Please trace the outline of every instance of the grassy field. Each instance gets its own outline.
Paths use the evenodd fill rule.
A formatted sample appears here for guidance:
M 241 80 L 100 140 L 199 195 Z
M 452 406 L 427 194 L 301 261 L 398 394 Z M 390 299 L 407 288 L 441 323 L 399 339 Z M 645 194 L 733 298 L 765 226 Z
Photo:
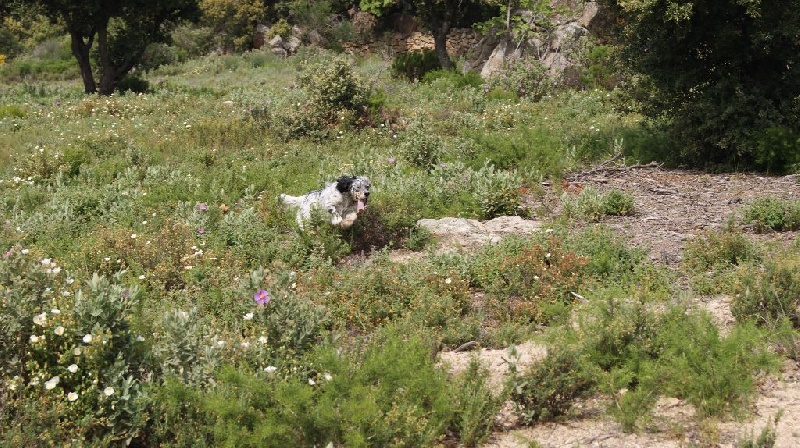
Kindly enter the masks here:
M 608 411 L 627 431 L 646 430 L 651 409 L 659 395 L 680 397 L 696 407 L 699 419 L 744 414 L 755 390 L 757 376 L 778 366 L 777 341 L 795 341 L 795 332 L 785 319 L 798 299 L 800 246 L 785 248 L 764 267 L 767 250 L 744 239 L 735 229 L 703 238 L 688 248 L 681 273 L 655 266 L 602 225 L 570 232 L 573 220 L 598 221 L 605 214 L 627 214 L 635 206 L 625 194 L 583 195 L 556 217 L 524 205 L 541 195 L 541 180 L 557 184 L 567 172 L 617 156 L 634 163 L 659 147 L 617 92 L 557 90 L 534 102 L 500 86 L 470 85 L 454 74 L 414 83 L 391 77 L 389 60 L 348 58 L 309 50 L 288 60 L 261 53 L 206 57 L 148 72 L 149 92 L 85 97 L 78 81 L 16 82 L 0 88 L 0 355 L 5 361 L 0 368 L 0 436 L 8 444 L 179 446 L 431 446 L 449 441 L 475 447 L 487 438 L 501 403 L 512 399 L 525 425 L 568 416 L 573 400 L 598 395 L 611 398 Z M 548 231 L 526 238 L 513 238 L 470 254 L 428 255 L 404 265 L 392 262 L 388 252 L 398 248 L 427 252 L 432 238 L 415 224 L 418 219 L 452 216 L 486 219 L 509 213 L 543 219 Z M 369 176 L 373 185 L 369 208 L 352 229 L 338 230 L 318 221 L 301 230 L 278 200 L 279 193 L 302 194 L 344 174 Z M 550 357 L 531 371 L 511 371 L 504 391 L 489 387 L 481 365 L 455 376 L 436 362 L 436 351 L 475 340 L 482 346 L 501 348 L 533 338 L 549 345 Z M 736 327 L 722 335 L 708 315 L 689 306 L 695 290 L 680 288 L 675 276 L 687 277 L 699 292 L 735 294 Z M 767 205 L 753 204 L 753 220 L 770 213 Z M 575 299 L 575 291 L 593 299 L 588 305 Z

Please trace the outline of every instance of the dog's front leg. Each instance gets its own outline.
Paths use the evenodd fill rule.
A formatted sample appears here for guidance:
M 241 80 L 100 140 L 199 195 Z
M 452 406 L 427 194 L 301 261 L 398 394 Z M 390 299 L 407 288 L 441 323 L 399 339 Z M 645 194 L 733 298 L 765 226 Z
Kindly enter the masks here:
M 335 207 L 336 206 L 329 206 L 328 208 L 328 212 L 332 215 L 331 220 L 331 224 L 334 225 L 339 225 L 342 221 L 342 217 L 338 212 Z

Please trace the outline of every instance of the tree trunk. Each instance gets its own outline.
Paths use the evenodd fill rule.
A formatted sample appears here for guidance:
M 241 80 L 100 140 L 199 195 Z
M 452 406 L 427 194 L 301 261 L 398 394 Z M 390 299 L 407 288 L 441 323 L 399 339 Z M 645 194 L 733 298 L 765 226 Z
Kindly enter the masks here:
M 96 93 L 97 89 L 92 70 L 89 54 L 93 42 L 94 30 L 92 30 L 86 43 L 81 32 L 75 31 L 70 31 L 71 41 L 71 50 L 79 65 L 84 86 L 85 94 L 91 94 Z
M 449 70 L 453 68 L 453 65 L 448 53 L 446 46 L 447 40 L 447 32 L 450 30 L 435 29 L 433 33 L 434 35 L 434 48 L 442 69 Z M 448 26 L 444 28 L 450 28 Z
M 111 95 L 114 91 L 116 80 L 116 74 L 108 50 L 108 41 L 107 24 L 99 27 L 98 32 L 98 50 L 101 66 L 101 76 L 98 94 L 105 95 Z

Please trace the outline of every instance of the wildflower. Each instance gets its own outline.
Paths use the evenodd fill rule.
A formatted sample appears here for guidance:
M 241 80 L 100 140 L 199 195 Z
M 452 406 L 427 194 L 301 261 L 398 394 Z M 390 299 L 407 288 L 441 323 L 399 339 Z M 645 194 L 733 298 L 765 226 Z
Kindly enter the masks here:
M 55 334 L 59 336 L 63 336 L 65 329 L 63 326 L 57 326 L 54 331 Z
M 200 211 L 206 211 L 207 209 L 207 205 L 204 203 L 200 203 L 198 207 Z
M 58 384 L 60 382 L 60 378 L 57 376 L 53 376 L 51 379 L 46 382 L 45 383 L 45 389 L 47 390 L 51 390 L 55 388 Z
M 143 274 L 138 277 L 140 279 L 138 280 L 143 280 L 147 277 Z
M 450 284 L 452 283 L 452 279 L 449 277 L 445 279 L 445 283 L 449 285 Z
M 48 273 L 57 274 L 58 274 L 61 272 L 61 268 L 57 266 L 50 269 L 48 269 Z
M 225 346 L 226 342 L 224 340 L 220 340 L 216 342 L 217 346 L 221 348 Z
M 326 381 L 330 381 L 332 380 L 332 376 L 329 372 L 325 372 L 323 376 Z
M 67 396 L 68 401 L 73 402 L 77 400 L 78 398 L 78 394 L 74 392 L 70 392 Z
M 41 339 L 36 335 L 31 335 L 29 340 L 30 340 L 31 343 L 36 343 Z
M 240 344 L 243 349 L 248 349 L 250 347 L 250 343 L 246 341 L 244 341 Z
M 92 342 L 93 338 L 92 334 L 87 334 L 82 338 L 83 342 L 88 344 Z
M 244 320 L 252 320 L 254 316 L 255 315 L 251 312 L 248 312 L 243 316 Z
M 22 249 L 21 252 L 21 254 L 26 255 L 29 253 L 29 249 Z
M 261 289 L 254 294 L 254 300 L 257 304 L 262 305 L 268 304 L 271 299 L 268 292 L 265 290 Z
M 42 312 L 42 313 L 33 317 L 33 323 L 40 326 L 44 326 L 46 323 L 47 316 L 46 312 Z
M 314 386 L 316 383 L 313 379 L 309 378 L 308 380 L 308 384 L 311 386 Z
M 202 227 L 198 229 L 198 234 L 202 235 L 203 234 L 205 233 L 204 227 L 203 229 Z
M 115 392 L 114 388 L 110 386 L 108 386 L 103 390 L 103 394 L 107 396 L 110 396 L 114 394 Z
M 137 238 L 137 234 L 133 233 L 130 236 L 131 239 L 135 239 Z
M 263 343 L 261 344 L 267 343 L 268 339 L 267 337 L 262 335 L 258 339 L 259 343 Z
M 49 266 L 51 264 L 51 260 L 50 258 L 46 258 L 41 260 L 41 264 L 44 266 Z
M 388 161 L 390 164 L 394 164 L 396 161 L 397 160 L 393 157 L 389 157 L 388 160 Z
M 268 373 L 274 373 L 277 369 L 277 367 L 271 365 L 264 368 L 264 371 Z
M 65 297 L 67 297 L 71 295 L 71 292 L 69 291 L 62 291 L 61 295 Z
M 78 366 L 75 364 L 71 364 L 71 365 L 67 367 L 67 369 L 69 372 L 74 374 L 75 373 L 79 370 Z
M 76 356 L 80 356 L 82 353 L 82 349 L 81 347 L 77 347 L 73 349 L 73 354 Z
M 136 341 L 138 342 L 142 342 L 146 340 L 145 339 L 143 336 L 139 335 L 136 337 Z

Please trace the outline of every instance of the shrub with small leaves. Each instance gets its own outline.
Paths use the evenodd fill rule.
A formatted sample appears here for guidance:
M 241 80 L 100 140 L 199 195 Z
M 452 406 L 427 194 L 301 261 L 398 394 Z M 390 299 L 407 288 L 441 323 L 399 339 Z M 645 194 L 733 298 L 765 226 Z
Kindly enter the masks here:
M 789 318 L 797 322 L 800 315 L 800 256 L 788 254 L 784 257 L 776 258 L 766 261 L 763 267 L 749 267 L 740 271 L 734 290 L 734 296 L 731 306 L 731 310 L 737 321 L 743 321 L 752 320 L 760 324 L 773 324 L 785 318 Z
M 507 385 L 510 391 L 510 397 L 514 404 L 516 413 L 520 416 L 524 424 L 529 425 L 539 422 L 551 421 L 567 414 L 576 400 L 587 397 L 595 391 L 597 372 L 579 353 L 568 349 L 552 350 L 545 359 L 531 367 L 527 372 L 518 372 L 515 362 L 511 364 L 509 379 Z
M 742 211 L 743 221 L 746 224 L 752 225 L 757 232 L 778 231 L 791 231 L 800 229 L 800 200 L 788 200 L 770 196 L 753 199 L 751 203 L 745 206 Z
M 392 63 L 392 73 L 396 76 L 404 77 L 409 81 L 420 80 L 430 71 L 442 69 L 438 58 L 433 50 L 425 49 L 426 50 L 415 51 L 397 54 Z

